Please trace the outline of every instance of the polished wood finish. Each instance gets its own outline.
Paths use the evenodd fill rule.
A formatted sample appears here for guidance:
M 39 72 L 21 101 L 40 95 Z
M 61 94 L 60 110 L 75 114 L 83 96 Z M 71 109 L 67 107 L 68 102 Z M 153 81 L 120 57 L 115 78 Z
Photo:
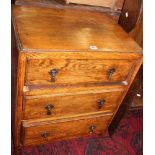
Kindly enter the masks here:
M 143 47 L 143 10 L 142 7 L 138 18 L 135 26 L 129 33 L 130 36 L 142 47 Z
M 112 90 L 110 91 L 112 92 L 102 93 L 88 94 L 76 95 L 72 95 L 45 97 L 40 98 L 39 96 L 35 96 L 37 97 L 32 99 L 31 98 L 27 99 L 24 100 L 23 105 L 23 112 L 24 116 L 23 119 L 41 118 L 48 117 L 60 117 L 73 115 L 89 113 L 94 112 L 105 112 L 103 113 L 113 112 L 116 108 L 118 106 L 118 102 L 122 94 L 122 92 L 116 92 Z M 52 105 L 53 106 L 51 109 L 51 114 L 48 114 L 47 112 L 47 108 L 44 108 L 48 105 Z M 100 104 L 101 100 L 105 100 L 105 103 L 100 108 Z
M 50 9 L 48 8 L 44 9 L 40 7 L 36 8 L 35 12 L 33 7 L 28 7 L 29 11 L 24 10 L 20 7 L 16 6 L 17 9 L 13 9 L 14 16 L 18 29 L 18 33 L 20 37 L 18 40 L 20 41 L 19 44 L 24 51 L 31 52 L 40 51 L 44 52 L 49 51 L 53 52 L 54 51 L 75 52 L 79 51 L 83 52 L 88 51 L 95 52 L 99 52 L 103 51 L 108 52 L 127 52 L 125 53 L 134 52 L 140 52 L 141 50 L 133 40 L 110 18 L 106 15 L 102 13 L 96 13 L 87 11 L 60 9 Z
M 130 38 L 109 16 L 103 13 L 96 13 L 92 12 L 66 9 L 55 9 L 36 7 L 14 6 L 12 12 L 12 17 L 19 55 L 18 53 L 17 92 L 16 90 L 17 100 L 13 103 L 16 105 L 15 120 L 15 132 L 14 134 L 16 138 L 15 143 L 17 149 L 22 145 L 31 145 L 44 143 L 43 136 L 49 141 L 65 139 L 73 137 L 78 137 L 88 133 L 88 128 L 92 132 L 96 126 L 96 133 L 103 133 L 107 128 L 113 119 L 121 104 L 142 62 L 142 50 L 135 41 Z M 50 106 L 47 102 L 51 102 Z
M 84 83 L 115 82 L 125 82 L 127 83 L 130 77 L 129 77 L 135 64 L 136 63 L 132 60 L 95 60 L 88 60 L 82 59 L 84 60 L 66 59 L 33 59 L 27 60 L 25 80 L 25 85 L 51 85 L 72 84 Z M 55 81 L 51 80 L 54 78 L 48 73 L 53 70 L 51 69 L 56 69 L 58 73 L 55 75 L 54 79 Z M 110 73 L 111 69 L 112 69 L 116 70 L 112 73 Z
M 123 7 L 122 12 L 122 14 L 120 16 L 119 21 L 118 23 L 123 27 L 126 32 L 128 32 L 132 31 L 135 27 L 137 23 L 137 21 L 138 23 L 141 17 L 139 16 L 142 12 L 143 7 L 142 0 L 126 0 Z
M 80 118 L 77 120 L 69 120 L 64 122 L 60 122 L 56 120 L 55 122 L 49 123 L 42 125 L 44 123 L 42 123 L 35 125 L 31 123 L 31 124 L 27 121 L 28 122 L 23 122 L 23 142 L 22 142 L 24 146 L 36 144 L 45 143 L 49 142 L 52 140 L 64 139 L 69 138 L 78 137 L 82 135 L 87 135 L 92 134 L 90 127 L 95 125 L 95 128 L 93 132 L 95 134 L 99 134 L 103 133 L 106 129 L 108 125 L 109 120 L 111 117 L 111 115 L 104 116 L 102 115 L 96 116 L 91 118 L 91 117 Z M 47 137 L 45 137 L 45 133 L 47 133 Z
M 89 84 L 75 85 L 61 86 L 53 86 L 55 87 L 47 86 L 41 86 L 43 87 L 37 86 L 24 86 L 23 89 L 23 95 L 27 96 L 25 97 L 31 99 L 36 97 L 34 96 L 43 97 L 59 96 L 72 95 L 80 95 L 85 94 L 104 93 L 114 91 L 123 91 L 126 86 L 127 88 L 127 85 L 118 85 L 115 83 L 110 85 L 108 84 L 101 83 L 97 84 Z

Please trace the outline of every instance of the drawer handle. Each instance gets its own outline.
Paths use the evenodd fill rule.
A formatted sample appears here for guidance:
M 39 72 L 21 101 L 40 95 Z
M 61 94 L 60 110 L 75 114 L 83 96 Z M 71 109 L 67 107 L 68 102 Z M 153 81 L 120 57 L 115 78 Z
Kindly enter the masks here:
M 56 80 L 56 75 L 58 74 L 58 70 L 57 69 L 53 69 L 49 71 L 49 73 L 51 76 L 51 82 L 55 82 Z
M 90 126 L 89 131 L 90 134 L 94 133 L 94 131 L 96 127 L 97 126 L 94 125 Z
M 103 99 L 101 99 L 100 101 L 99 99 L 98 105 L 98 109 L 101 109 L 105 103 L 107 101 Z
M 49 104 L 45 106 L 45 108 L 47 111 L 47 115 L 51 115 L 52 113 L 52 109 L 55 107 L 51 104 Z
M 117 70 L 114 68 L 112 68 L 108 70 L 108 79 L 111 80 L 113 75 L 113 73 Z
M 40 135 L 44 138 L 46 138 L 50 135 L 49 134 L 48 132 L 44 132 Z

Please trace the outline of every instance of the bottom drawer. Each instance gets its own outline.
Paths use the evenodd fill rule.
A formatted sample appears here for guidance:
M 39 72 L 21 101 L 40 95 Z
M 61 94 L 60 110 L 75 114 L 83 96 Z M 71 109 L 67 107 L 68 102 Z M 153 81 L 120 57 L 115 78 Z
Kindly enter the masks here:
M 97 134 L 102 133 L 105 131 L 108 126 L 108 122 L 110 121 L 112 115 L 111 114 L 107 115 L 103 115 L 99 114 L 101 115 L 83 117 L 79 118 L 73 118 L 70 120 L 62 119 L 64 120 L 54 120 L 52 121 L 40 122 L 24 121 L 23 124 L 23 130 L 22 143 L 24 146 L 29 145 L 37 144 L 46 143 L 53 140 L 60 140 L 67 139 L 75 137 L 79 137 L 83 135 L 88 135 L 93 133 Z

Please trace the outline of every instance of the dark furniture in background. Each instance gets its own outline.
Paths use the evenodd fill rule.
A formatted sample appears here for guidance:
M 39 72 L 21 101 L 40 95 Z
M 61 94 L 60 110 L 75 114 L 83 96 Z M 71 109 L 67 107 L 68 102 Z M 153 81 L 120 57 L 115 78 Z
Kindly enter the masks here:
M 142 0 L 125 0 L 125 2 L 122 10 L 122 14 L 121 14 L 118 22 L 123 28 L 126 32 L 128 32 L 131 37 L 142 47 L 143 47 L 143 4 Z M 112 135 L 117 127 L 120 121 L 127 110 L 132 110 L 136 108 L 136 109 L 143 108 L 143 65 L 141 65 L 140 69 L 137 74 L 136 77 L 133 82 L 132 85 L 129 90 L 128 93 L 125 98 L 122 105 L 121 106 L 112 122 L 109 128 L 109 133 Z
M 131 37 L 142 47 L 143 47 L 143 5 L 142 0 L 126 0 L 124 4 L 123 10 L 118 23 L 122 26 L 125 31 L 128 32 Z M 137 76 L 133 84 L 134 85 L 131 90 L 130 88 L 129 94 L 133 95 L 131 96 L 129 95 L 131 99 L 130 98 L 129 105 L 131 107 L 141 107 L 142 109 L 143 103 L 143 99 L 142 101 L 143 93 L 143 68 L 141 65 L 141 68 L 137 74 Z M 126 19 L 126 13 L 128 13 L 128 17 Z

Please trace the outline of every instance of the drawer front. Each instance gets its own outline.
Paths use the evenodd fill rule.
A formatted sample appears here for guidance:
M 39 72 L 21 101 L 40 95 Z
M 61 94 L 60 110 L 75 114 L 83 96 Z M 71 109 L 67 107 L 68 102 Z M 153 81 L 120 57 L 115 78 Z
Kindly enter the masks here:
M 116 84 L 120 84 L 125 81 L 128 81 L 131 75 L 132 68 L 134 64 L 133 60 L 83 60 L 55 59 L 27 59 L 26 70 L 25 81 L 25 85 L 40 85 L 38 86 L 45 85 L 70 85 L 75 84 L 92 83 L 117 82 L 119 82 Z
M 72 95 L 59 96 L 40 98 L 39 96 L 35 98 L 31 99 L 25 99 L 24 102 L 24 119 L 40 118 L 51 117 L 61 117 L 88 113 L 99 112 L 105 112 L 105 113 L 109 112 L 113 112 L 118 105 L 122 92 L 117 92 L 113 91 L 115 92 L 110 92 L 94 94 L 90 94 Z
M 106 129 L 108 125 L 108 123 L 111 117 L 111 115 L 106 115 L 108 116 L 101 116 L 90 118 L 88 118 L 86 117 L 79 120 L 71 120 L 63 122 L 53 122 L 46 124 L 46 122 L 40 123 L 42 124 L 37 123 L 37 125 L 33 125 L 36 123 L 34 122 L 29 124 L 29 122 L 23 123 L 23 133 L 22 142 L 24 146 L 34 144 L 46 143 L 52 140 L 60 140 L 65 139 L 82 136 L 83 135 L 88 135 L 94 133 L 96 134 L 103 133 Z

